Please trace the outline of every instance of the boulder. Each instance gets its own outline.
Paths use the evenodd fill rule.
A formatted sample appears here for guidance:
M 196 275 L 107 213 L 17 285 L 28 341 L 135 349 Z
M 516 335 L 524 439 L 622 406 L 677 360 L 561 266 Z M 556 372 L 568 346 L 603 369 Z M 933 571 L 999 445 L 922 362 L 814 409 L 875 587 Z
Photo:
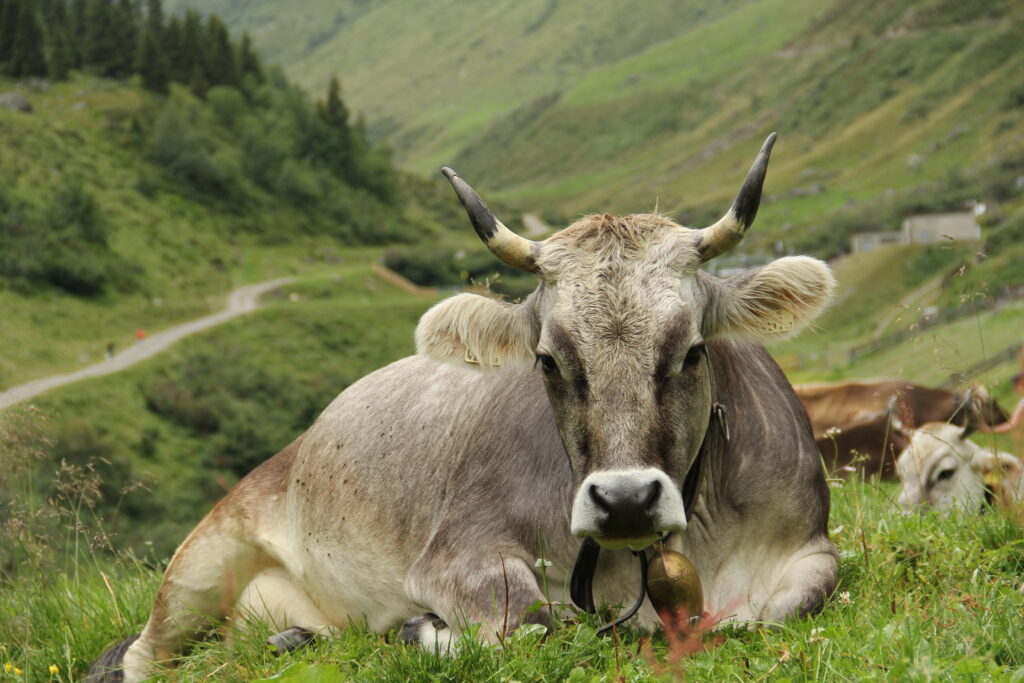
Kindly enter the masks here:
M 31 104 L 24 96 L 17 92 L 11 91 L 0 95 L 0 108 L 2 108 L 29 113 L 33 111 Z

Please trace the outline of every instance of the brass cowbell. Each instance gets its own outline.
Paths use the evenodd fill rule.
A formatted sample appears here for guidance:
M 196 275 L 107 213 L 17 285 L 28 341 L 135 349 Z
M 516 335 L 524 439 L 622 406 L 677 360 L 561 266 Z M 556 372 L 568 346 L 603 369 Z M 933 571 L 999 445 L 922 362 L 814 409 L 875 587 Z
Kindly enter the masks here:
M 666 612 L 674 616 L 683 612 L 687 618 L 700 617 L 703 613 L 703 592 L 700 577 L 696 568 L 686 556 L 676 551 L 659 548 L 649 563 L 647 576 L 646 589 L 649 599 L 660 616 Z

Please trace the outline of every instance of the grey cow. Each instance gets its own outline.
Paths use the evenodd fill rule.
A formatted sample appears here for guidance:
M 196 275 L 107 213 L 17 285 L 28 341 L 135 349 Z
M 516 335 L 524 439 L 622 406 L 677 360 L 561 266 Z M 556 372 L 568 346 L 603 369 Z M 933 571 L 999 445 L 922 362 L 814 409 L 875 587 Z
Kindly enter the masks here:
M 776 621 L 817 610 L 835 586 L 836 554 L 827 534 L 829 498 L 807 416 L 784 376 L 756 340 L 793 333 L 826 306 L 835 283 L 826 264 L 808 257 L 786 257 L 749 273 L 718 280 L 698 267 L 736 245 L 756 214 L 774 134 L 765 143 L 730 211 L 710 228 L 688 229 L 659 214 L 587 216 L 542 242 L 528 241 L 507 229 L 458 175 L 444 169 L 482 240 L 500 259 L 537 275 L 540 285 L 523 303 L 508 303 L 473 294 L 458 294 L 426 312 L 416 330 L 418 354 L 366 376 L 336 398 L 305 434 L 242 480 L 189 535 L 171 560 L 144 631 L 104 652 L 90 673 L 92 681 L 141 680 L 183 649 L 214 618 L 253 612 L 281 629 L 296 626 L 323 635 L 362 620 L 381 633 L 400 626 L 403 638 L 426 647 L 455 648 L 467 624 L 480 624 L 479 637 L 492 640 L 530 620 L 547 625 L 548 614 L 526 610 L 537 599 L 568 600 L 563 594 L 582 537 L 592 537 L 604 548 L 593 585 L 598 602 L 631 603 L 638 591 L 635 561 L 624 548 L 640 550 L 668 534 L 667 546 L 689 556 L 702 576 L 707 608 L 741 620 Z M 536 560 L 544 555 L 549 596 L 542 594 Z M 658 619 L 647 603 L 638 616 L 649 627 Z

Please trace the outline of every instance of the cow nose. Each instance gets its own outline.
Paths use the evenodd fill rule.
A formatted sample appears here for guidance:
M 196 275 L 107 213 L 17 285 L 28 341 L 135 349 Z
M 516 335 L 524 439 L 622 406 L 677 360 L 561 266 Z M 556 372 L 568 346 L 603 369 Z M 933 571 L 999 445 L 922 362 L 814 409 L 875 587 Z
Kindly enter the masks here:
M 637 529 L 644 530 L 650 529 L 662 488 L 661 481 L 654 480 L 637 486 L 602 486 L 592 483 L 588 492 L 596 507 L 605 514 L 605 527 L 623 530 Z M 608 531 L 613 535 L 627 535 Z
M 600 542 L 606 541 L 611 543 L 613 539 L 635 540 L 655 538 L 665 532 L 685 529 L 686 522 L 680 494 L 664 472 L 651 468 L 644 470 L 596 472 L 587 477 L 578 490 L 573 509 L 572 532 L 579 536 L 592 536 Z

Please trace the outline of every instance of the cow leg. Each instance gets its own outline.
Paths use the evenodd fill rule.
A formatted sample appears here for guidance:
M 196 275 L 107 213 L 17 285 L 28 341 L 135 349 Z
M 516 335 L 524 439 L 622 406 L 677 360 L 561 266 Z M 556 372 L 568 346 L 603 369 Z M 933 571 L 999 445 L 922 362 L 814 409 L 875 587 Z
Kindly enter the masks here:
M 812 541 L 785 567 L 775 589 L 771 594 L 761 610 L 759 617 L 762 622 L 780 622 L 793 615 L 805 616 L 819 612 L 825 601 L 835 588 L 837 564 L 835 553 L 831 547 L 822 547 L 821 541 Z
M 307 645 L 315 636 L 333 636 L 338 631 L 301 588 L 295 584 L 288 572 L 283 567 L 270 567 L 258 573 L 241 594 L 234 614 L 238 632 L 244 634 L 253 620 L 266 622 L 276 633 L 267 640 L 277 655 Z
M 468 626 L 479 624 L 478 636 L 486 642 L 496 643 L 522 624 L 535 623 L 549 628 L 553 625 L 546 611 L 529 612 L 528 607 L 545 599 L 530 565 L 525 559 L 507 554 L 488 553 L 487 559 L 476 556 L 457 556 L 425 561 L 421 558 L 413 567 L 406 580 L 406 588 L 411 600 L 432 608 L 432 612 L 406 621 L 399 634 L 403 642 L 442 652 L 451 652 Z
M 140 635 L 124 654 L 120 663 L 124 671 L 112 670 L 107 678 L 95 679 L 99 681 L 140 681 L 152 674 L 158 665 L 179 654 L 187 643 L 208 631 L 216 620 L 222 619 L 230 613 L 239 594 L 257 572 L 272 561 L 253 539 L 247 537 L 242 515 L 237 515 L 222 501 L 193 531 L 174 555 L 166 571 L 148 622 Z

